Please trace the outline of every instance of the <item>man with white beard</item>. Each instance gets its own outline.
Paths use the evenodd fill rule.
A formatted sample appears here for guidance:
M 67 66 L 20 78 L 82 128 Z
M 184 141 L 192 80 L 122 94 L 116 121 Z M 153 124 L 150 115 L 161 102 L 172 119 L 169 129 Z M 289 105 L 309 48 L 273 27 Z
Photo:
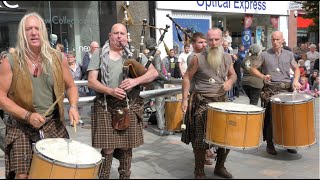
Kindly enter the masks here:
M 183 96 L 181 108 L 185 115 L 186 128 L 183 132 L 181 140 L 188 145 L 191 141 L 195 158 L 195 168 L 194 173 L 196 179 L 205 178 L 204 165 L 205 161 L 206 145 L 204 141 L 204 131 L 206 124 L 207 104 L 211 102 L 223 102 L 227 101 L 226 91 L 230 90 L 237 78 L 236 74 L 232 65 L 232 60 L 230 54 L 224 53 L 222 45 L 222 31 L 218 28 L 211 28 L 207 34 L 207 42 L 209 46 L 207 50 L 195 55 L 192 59 L 185 74 L 184 74 L 183 79 L 182 90 Z M 217 153 L 217 160 L 214 172 L 215 175 L 225 178 L 232 178 L 232 175 L 228 172 L 224 166 L 225 161 L 230 149 L 218 148 Z M 190 82 L 193 78 L 194 84 L 194 88 L 189 98 L 188 97 L 190 86 Z

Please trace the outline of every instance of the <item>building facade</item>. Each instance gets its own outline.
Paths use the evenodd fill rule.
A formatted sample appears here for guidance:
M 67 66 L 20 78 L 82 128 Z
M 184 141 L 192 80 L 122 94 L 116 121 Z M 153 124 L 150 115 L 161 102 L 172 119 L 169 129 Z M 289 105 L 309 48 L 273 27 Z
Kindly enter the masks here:
M 176 24 L 185 29 L 191 31 L 198 31 L 206 33 L 209 28 L 214 27 L 218 27 L 222 30 L 229 30 L 230 34 L 232 37 L 232 46 L 235 50 L 240 44 L 244 44 L 247 47 L 253 43 L 260 43 L 263 48 L 266 49 L 271 47 L 271 39 L 270 37 L 272 32 L 278 30 L 282 31 L 286 40 L 288 40 L 288 19 L 289 13 L 288 9 L 289 1 L 156 1 L 156 27 L 164 27 L 168 24 L 172 27 L 165 36 L 164 41 L 171 48 L 178 48 L 181 52 L 185 39 L 181 38 L 179 39 L 177 31 L 183 36 L 179 29 L 175 27 Z M 163 56 L 165 55 L 164 46 L 159 46 Z M 160 38 L 160 33 L 157 31 L 156 37 Z M 173 18 L 172 22 L 169 17 Z
M 61 43 L 65 46 L 65 51 L 76 50 L 77 61 L 81 61 L 84 53 L 90 49 L 89 45 L 93 41 L 97 41 L 101 47 L 108 38 L 108 34 L 113 24 L 119 22 L 125 22 L 124 17 L 125 6 L 128 11 L 133 24 L 129 25 L 133 47 L 139 48 L 140 38 L 142 26 L 142 20 L 147 19 L 149 25 L 150 19 L 154 22 L 154 18 L 150 18 L 149 13 L 149 8 L 155 2 L 150 2 L 144 1 L 140 2 L 136 1 L 113 1 L 109 2 L 101 1 L 0 1 L 0 51 L 6 50 L 10 47 L 14 47 L 16 42 L 16 36 L 19 22 L 24 15 L 29 12 L 37 12 L 44 18 L 48 32 L 48 36 L 54 33 L 57 37 L 57 43 Z M 146 37 L 149 37 L 150 32 L 149 28 L 146 28 Z

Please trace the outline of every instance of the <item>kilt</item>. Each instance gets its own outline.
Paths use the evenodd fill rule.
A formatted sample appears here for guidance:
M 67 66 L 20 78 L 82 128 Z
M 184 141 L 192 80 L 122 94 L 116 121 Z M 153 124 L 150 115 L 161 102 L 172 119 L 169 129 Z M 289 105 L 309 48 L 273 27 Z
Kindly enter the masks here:
M 280 93 L 293 91 L 292 90 L 291 87 L 291 83 L 281 83 L 277 84 L 265 84 L 263 88 L 260 96 L 261 98 L 261 102 L 262 106 L 266 109 L 264 119 L 263 137 L 263 141 L 268 140 L 269 137 L 270 141 L 272 138 L 271 133 L 272 135 L 272 130 L 271 130 L 269 136 L 268 133 L 267 134 L 268 130 L 269 129 L 272 129 L 272 112 L 270 100 L 273 95 L 276 95 Z
M 102 102 L 102 99 L 95 100 L 94 105 L 91 110 L 92 132 L 92 146 L 96 148 L 105 148 L 109 149 L 122 148 L 133 148 L 138 147 L 143 144 L 143 123 L 142 119 L 143 111 L 143 99 L 140 98 L 130 99 L 130 107 L 129 111 L 130 124 L 128 128 L 120 131 L 113 129 L 112 124 L 111 114 L 109 111 L 113 109 L 126 107 L 126 100 L 119 100 L 111 96 L 107 96 L 107 106 L 108 112 Z
M 211 102 L 224 102 L 228 101 L 228 99 L 226 95 L 225 95 L 218 97 L 205 97 L 199 94 L 194 94 L 196 95 L 191 95 L 189 102 L 191 101 L 192 102 L 191 106 L 191 110 L 190 112 L 189 107 L 186 113 L 185 118 L 186 129 L 182 132 L 181 141 L 187 144 L 192 143 L 192 147 L 195 149 L 203 149 L 208 148 L 208 144 L 204 141 L 206 125 L 208 108 L 207 104 Z M 187 106 L 190 106 L 190 102 L 189 105 Z
M 13 124 L 6 124 L 5 153 L 5 160 L 6 178 L 15 178 L 13 177 L 8 177 L 10 172 L 14 171 L 15 174 L 22 173 L 28 174 L 31 164 L 32 157 L 33 153 L 32 148 L 32 144 L 40 140 L 39 131 L 29 125 L 20 123 L 12 117 L 8 117 L 10 122 L 16 122 Z M 64 124 L 59 118 L 52 118 L 51 120 L 47 119 L 47 123 L 43 125 L 42 129 L 44 133 L 45 138 L 70 138 Z

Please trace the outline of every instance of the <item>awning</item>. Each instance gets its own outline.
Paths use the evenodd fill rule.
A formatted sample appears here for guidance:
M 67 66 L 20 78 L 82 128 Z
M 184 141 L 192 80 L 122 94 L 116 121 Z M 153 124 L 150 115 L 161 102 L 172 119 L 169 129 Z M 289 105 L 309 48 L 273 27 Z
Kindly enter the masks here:
M 298 16 L 297 19 L 297 28 L 307 28 L 311 25 L 314 24 L 313 20 L 311 19 L 306 18 L 308 19 L 306 19 Z

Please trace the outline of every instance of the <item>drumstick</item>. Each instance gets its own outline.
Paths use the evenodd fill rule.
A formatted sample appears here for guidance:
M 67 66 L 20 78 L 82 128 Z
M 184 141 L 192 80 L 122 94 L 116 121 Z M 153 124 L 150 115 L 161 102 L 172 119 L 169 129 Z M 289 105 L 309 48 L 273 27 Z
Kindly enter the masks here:
M 75 133 L 76 133 L 76 125 L 77 125 L 75 120 L 73 120 L 73 124 Z
M 46 117 L 49 113 L 59 101 L 60 99 L 64 97 L 64 93 L 62 93 L 60 97 L 56 99 L 56 100 L 48 109 L 48 110 L 41 116 Z

